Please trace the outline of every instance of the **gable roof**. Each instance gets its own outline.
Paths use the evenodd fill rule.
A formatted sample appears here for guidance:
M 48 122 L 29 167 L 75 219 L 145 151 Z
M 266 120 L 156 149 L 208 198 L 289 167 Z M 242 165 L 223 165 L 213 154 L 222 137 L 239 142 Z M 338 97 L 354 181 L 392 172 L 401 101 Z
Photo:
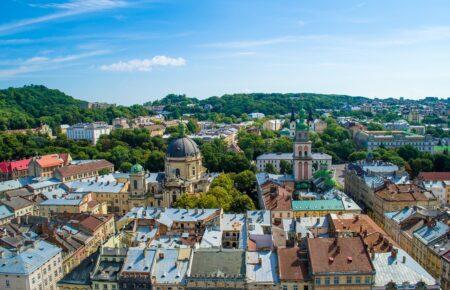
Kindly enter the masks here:
M 75 175 L 92 171 L 110 168 L 113 168 L 113 164 L 106 160 L 97 160 L 91 162 L 75 165 L 70 165 L 61 167 L 57 169 L 56 168 L 56 173 L 63 177 L 67 177 Z

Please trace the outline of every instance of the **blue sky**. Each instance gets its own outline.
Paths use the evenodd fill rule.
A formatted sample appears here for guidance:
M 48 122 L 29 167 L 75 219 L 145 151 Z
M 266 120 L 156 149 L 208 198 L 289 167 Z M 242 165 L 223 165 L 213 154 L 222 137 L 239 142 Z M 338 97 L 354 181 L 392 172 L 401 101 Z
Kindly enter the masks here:
M 251 92 L 309 92 L 360 95 L 371 97 L 403 97 L 418 98 L 427 96 L 450 97 L 450 1 L 381 0 L 363 1 L 286 1 L 144 0 L 0 0 L 0 87 L 19 86 L 33 83 L 59 89 L 75 97 L 93 101 L 104 101 L 122 104 L 140 103 L 162 97 L 169 93 L 181 93 L 200 98 L 228 93 Z

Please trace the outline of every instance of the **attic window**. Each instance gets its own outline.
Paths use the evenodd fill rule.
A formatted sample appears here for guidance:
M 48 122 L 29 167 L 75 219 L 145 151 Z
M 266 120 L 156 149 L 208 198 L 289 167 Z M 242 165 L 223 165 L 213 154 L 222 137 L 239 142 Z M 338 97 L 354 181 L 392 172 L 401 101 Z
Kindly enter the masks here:
M 353 260 L 351 256 L 348 256 L 347 259 L 348 262 L 352 262 L 352 260 Z
M 329 257 L 329 261 L 331 264 L 334 260 L 334 258 L 333 257 Z

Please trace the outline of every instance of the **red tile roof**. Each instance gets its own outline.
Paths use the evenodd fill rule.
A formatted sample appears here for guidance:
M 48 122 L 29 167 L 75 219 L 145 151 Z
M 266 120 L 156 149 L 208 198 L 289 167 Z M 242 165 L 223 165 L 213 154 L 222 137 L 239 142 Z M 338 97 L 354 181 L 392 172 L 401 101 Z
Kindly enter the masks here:
M 387 252 L 391 251 L 391 246 L 398 246 L 385 232 L 385 231 L 378 226 L 369 216 L 362 214 L 353 215 L 351 214 L 338 215 L 332 214 L 329 219 L 331 227 L 337 234 L 353 233 L 356 235 L 360 235 L 363 237 L 364 243 L 378 253 Z
M 31 159 L 24 159 L 22 160 L 12 161 L 8 161 L 0 162 L 0 171 L 4 173 L 10 173 L 16 171 L 28 170 L 28 167 Z
M 266 210 L 281 211 L 289 211 L 292 209 L 291 204 L 291 193 L 287 190 L 281 186 L 277 186 L 272 192 L 267 192 L 269 193 L 264 194 L 263 198 L 264 206 Z
M 304 281 L 308 279 L 308 261 L 305 259 L 301 259 L 300 255 L 300 251 L 298 247 L 293 247 L 291 248 L 278 248 L 278 254 L 279 276 L 282 281 Z
M 53 167 L 57 166 L 61 166 L 64 164 L 64 160 L 61 158 L 59 154 L 48 154 L 50 155 L 46 155 L 36 158 L 36 162 L 43 168 Z
M 95 217 L 91 216 L 87 217 L 87 218 L 80 222 L 80 225 L 89 230 L 92 232 L 95 232 L 103 223 L 104 222 L 100 220 Z
M 418 179 L 429 181 L 441 181 L 450 180 L 450 172 L 422 172 L 418 175 Z
M 374 269 L 363 241 L 361 237 L 352 237 L 348 238 L 321 238 L 307 239 L 307 244 L 311 268 L 311 272 L 314 274 L 349 273 L 373 273 Z

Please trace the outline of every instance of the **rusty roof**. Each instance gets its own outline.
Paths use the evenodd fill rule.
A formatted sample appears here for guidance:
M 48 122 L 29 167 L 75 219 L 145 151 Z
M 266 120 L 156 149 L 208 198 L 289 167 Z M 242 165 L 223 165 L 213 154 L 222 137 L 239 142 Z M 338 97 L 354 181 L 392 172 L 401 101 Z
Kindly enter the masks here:
M 363 241 L 361 237 L 351 237 L 347 238 L 321 238 L 307 239 L 307 245 L 309 254 L 309 258 L 311 267 L 311 271 L 314 275 L 319 274 L 324 274 L 341 273 L 345 274 L 350 273 L 355 274 L 364 274 L 373 273 L 374 269 Z
M 57 172 L 63 177 L 67 177 L 92 171 L 104 169 L 113 167 L 114 165 L 108 161 L 106 160 L 99 160 L 95 161 L 92 161 L 92 162 L 75 165 L 70 165 L 58 168 L 56 171 Z
M 397 246 L 397 244 L 386 234 L 384 230 L 380 227 L 368 216 L 364 214 L 345 214 L 341 215 L 331 214 L 330 217 L 330 223 L 333 229 L 338 233 L 343 233 L 350 232 L 355 234 L 358 234 L 362 236 L 365 244 L 375 252 L 387 252 L 391 250 L 392 246 Z
M 426 201 L 431 199 L 425 195 L 426 190 L 414 184 L 395 184 L 391 183 L 386 186 L 380 190 L 376 191 L 375 194 L 380 198 L 386 201 L 391 202 Z
M 308 263 L 307 259 L 301 259 L 300 249 L 297 247 L 293 247 L 291 248 L 278 248 L 278 254 L 279 276 L 281 281 L 304 281 L 309 279 L 308 272 Z
M 429 181 L 441 181 L 450 180 L 450 172 L 422 172 L 418 175 L 418 179 Z

